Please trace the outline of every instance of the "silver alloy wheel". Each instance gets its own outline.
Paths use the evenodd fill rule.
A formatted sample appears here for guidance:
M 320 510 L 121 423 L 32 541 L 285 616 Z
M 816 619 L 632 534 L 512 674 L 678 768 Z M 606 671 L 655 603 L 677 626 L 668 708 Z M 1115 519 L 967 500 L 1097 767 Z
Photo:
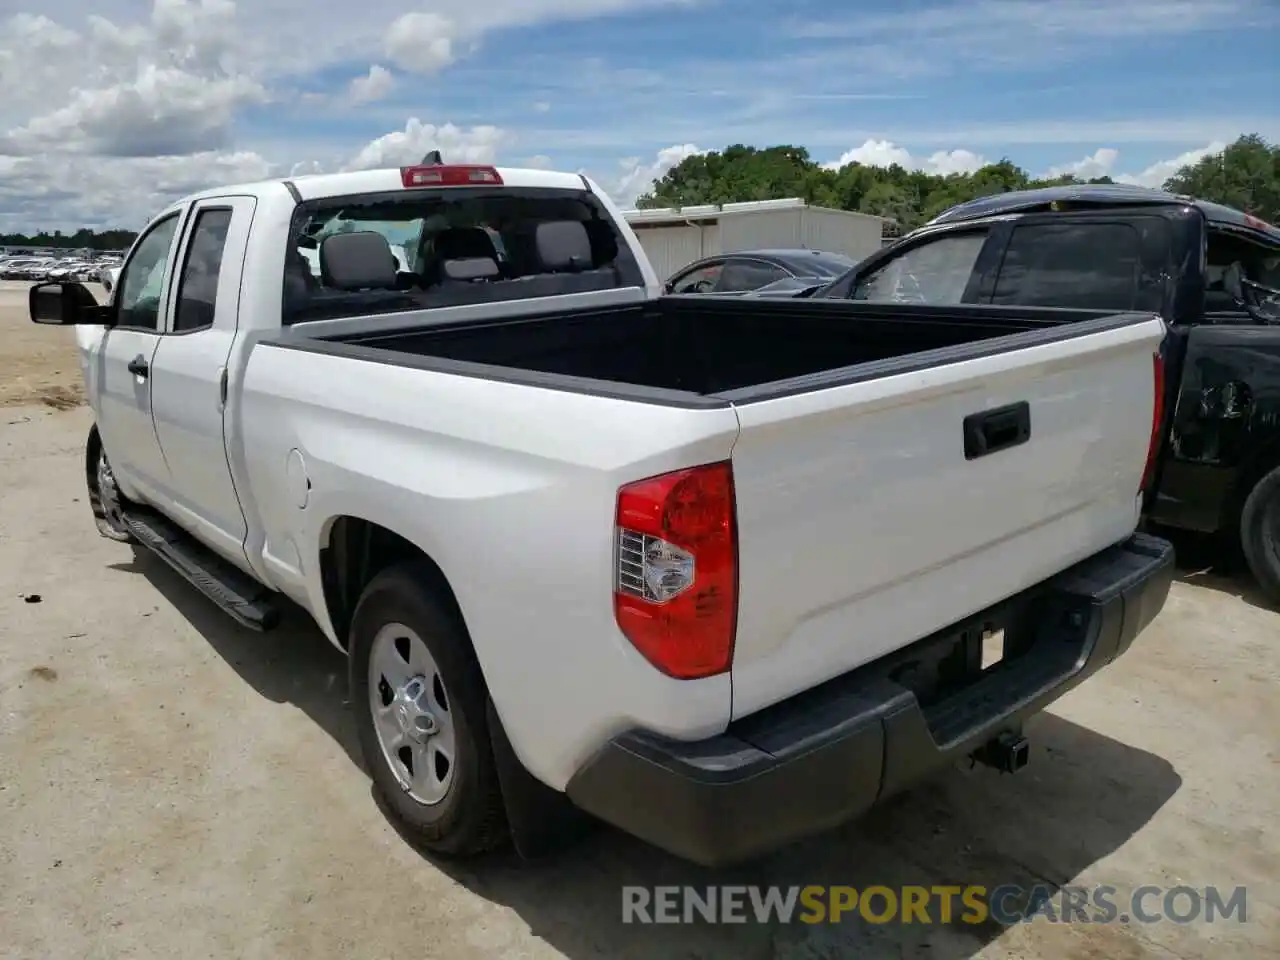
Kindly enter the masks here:
M 437 804 L 445 798 L 453 781 L 457 743 L 449 696 L 436 663 L 425 643 L 414 630 L 401 623 L 389 623 L 382 626 L 374 637 L 370 653 L 368 678 L 370 707 L 376 733 L 383 755 L 402 789 L 414 800 L 428 806 Z
M 103 515 L 111 526 L 120 530 L 125 529 L 121 516 L 120 494 L 105 451 L 99 450 L 96 471 L 99 503 L 103 511 Z

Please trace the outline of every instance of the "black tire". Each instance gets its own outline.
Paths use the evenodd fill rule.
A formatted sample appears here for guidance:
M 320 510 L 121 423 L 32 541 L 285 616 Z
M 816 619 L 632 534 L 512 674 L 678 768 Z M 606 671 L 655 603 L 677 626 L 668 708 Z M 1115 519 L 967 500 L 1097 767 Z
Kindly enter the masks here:
M 1280 468 L 1276 468 L 1266 475 L 1254 486 L 1244 503 L 1240 520 L 1240 541 L 1246 561 L 1253 575 L 1270 601 L 1280 607 Z
M 101 486 L 101 468 L 104 462 L 109 466 L 109 462 L 95 424 L 90 430 L 86 444 L 86 480 L 89 502 L 99 534 L 116 542 L 132 543 L 135 539 L 119 519 L 119 509 L 127 503 L 122 494 L 116 489 L 104 498 Z
M 356 606 L 350 634 L 350 698 L 356 716 L 357 734 L 366 766 L 381 800 L 409 840 L 433 855 L 458 858 L 479 855 L 504 843 L 508 837 L 500 788 L 488 731 L 486 712 L 487 690 L 463 623 L 450 604 L 444 603 L 424 585 L 434 581 L 435 572 L 414 561 L 385 569 L 369 583 Z M 379 741 L 370 696 L 369 664 L 375 638 L 383 625 L 402 623 L 418 635 L 430 652 L 446 691 L 457 754 L 450 784 L 442 799 L 431 805 L 420 802 L 403 789 Z

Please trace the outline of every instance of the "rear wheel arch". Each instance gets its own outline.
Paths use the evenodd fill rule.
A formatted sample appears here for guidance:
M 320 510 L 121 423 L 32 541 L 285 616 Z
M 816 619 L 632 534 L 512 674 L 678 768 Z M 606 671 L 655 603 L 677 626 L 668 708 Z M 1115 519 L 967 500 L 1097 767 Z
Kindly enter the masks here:
M 1259 444 L 1255 452 L 1242 467 L 1223 505 L 1223 511 L 1220 521 L 1220 529 L 1227 531 L 1234 536 L 1238 536 L 1244 507 L 1247 500 L 1259 483 L 1276 468 L 1280 468 L 1280 431 Z
M 1259 477 L 1245 490 L 1243 503 L 1235 529 L 1246 561 L 1256 581 L 1272 603 L 1280 604 L 1280 463 L 1272 459 L 1270 468 Z
M 519 848 L 535 848 L 543 834 L 560 836 L 569 831 L 563 809 L 545 796 L 552 791 L 536 782 L 516 759 L 488 691 L 484 673 L 454 590 L 438 562 L 417 544 L 380 523 L 343 514 L 327 521 L 321 540 L 320 563 L 326 609 L 336 637 L 350 656 L 349 688 L 358 711 L 369 694 L 367 678 L 370 655 L 369 617 L 372 604 L 382 616 L 391 605 L 422 609 L 421 597 L 438 611 L 434 627 L 423 638 L 454 681 L 446 696 L 463 706 L 470 748 L 462 762 L 470 775 L 462 782 L 465 800 L 427 810 L 404 796 L 363 712 L 356 719 L 361 748 L 387 812 L 412 842 L 440 855 L 477 854 L 498 845 L 513 832 Z
M 453 588 L 437 561 L 424 549 L 404 536 L 376 522 L 351 515 L 338 515 L 326 522 L 319 552 L 319 561 L 326 611 L 335 636 L 343 649 L 347 649 L 352 618 L 363 591 L 381 571 L 402 563 L 415 562 L 428 582 L 424 585 L 455 616 L 465 629 L 465 619 Z

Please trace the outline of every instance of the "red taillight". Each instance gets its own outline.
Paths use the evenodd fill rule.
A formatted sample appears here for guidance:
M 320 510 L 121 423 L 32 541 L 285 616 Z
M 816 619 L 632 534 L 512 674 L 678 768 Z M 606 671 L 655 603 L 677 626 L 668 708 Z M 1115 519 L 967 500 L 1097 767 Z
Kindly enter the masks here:
M 1165 391 L 1165 379 L 1164 360 L 1161 354 L 1157 353 L 1153 355 L 1153 385 L 1154 395 L 1152 421 L 1148 452 L 1142 482 L 1142 492 L 1148 492 L 1153 479 L 1161 444 L 1164 415 Z
M 490 185 L 502 185 L 501 176 L 495 168 L 490 166 L 464 165 L 420 165 L 401 168 L 402 183 L 404 187 L 447 186 Z
M 730 668 L 736 624 L 738 574 L 733 475 L 729 461 L 664 474 L 624 486 L 618 491 L 615 527 L 615 618 L 623 634 L 655 667 L 674 678 L 689 679 L 719 674 Z

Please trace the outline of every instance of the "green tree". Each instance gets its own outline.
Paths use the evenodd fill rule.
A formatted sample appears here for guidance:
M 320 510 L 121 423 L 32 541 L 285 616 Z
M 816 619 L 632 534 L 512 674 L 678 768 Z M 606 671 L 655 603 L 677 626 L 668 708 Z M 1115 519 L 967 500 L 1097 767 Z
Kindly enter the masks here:
M 0 247 L 33 247 L 63 249 L 87 249 L 105 251 L 113 251 L 127 249 L 136 237 L 135 231 L 113 229 L 97 232 L 88 228 L 82 228 L 68 235 L 57 229 L 51 233 L 43 231 L 30 234 L 17 233 L 9 234 L 0 234 Z
M 1220 153 L 1207 156 L 1181 169 L 1165 182 L 1164 188 L 1169 191 L 1223 203 L 1272 222 L 1280 219 L 1280 145 L 1271 145 L 1258 134 L 1248 134 L 1240 137 Z
M 1041 186 L 1113 182 L 1109 176 L 1082 180 L 1069 174 L 1050 179 L 1037 179 L 1006 157 L 971 173 L 936 175 L 895 165 L 884 168 L 851 163 L 837 169 L 815 163 L 805 149 L 789 145 L 759 149 L 738 144 L 721 151 L 690 157 L 666 173 L 637 204 L 642 207 L 664 207 L 798 197 L 812 203 L 891 218 L 902 231 L 912 229 L 957 203 L 1004 192 Z M 1280 147 L 1270 145 L 1258 135 L 1245 135 L 1222 152 L 1179 170 L 1165 185 L 1165 189 L 1231 205 L 1273 222 L 1280 218 Z

